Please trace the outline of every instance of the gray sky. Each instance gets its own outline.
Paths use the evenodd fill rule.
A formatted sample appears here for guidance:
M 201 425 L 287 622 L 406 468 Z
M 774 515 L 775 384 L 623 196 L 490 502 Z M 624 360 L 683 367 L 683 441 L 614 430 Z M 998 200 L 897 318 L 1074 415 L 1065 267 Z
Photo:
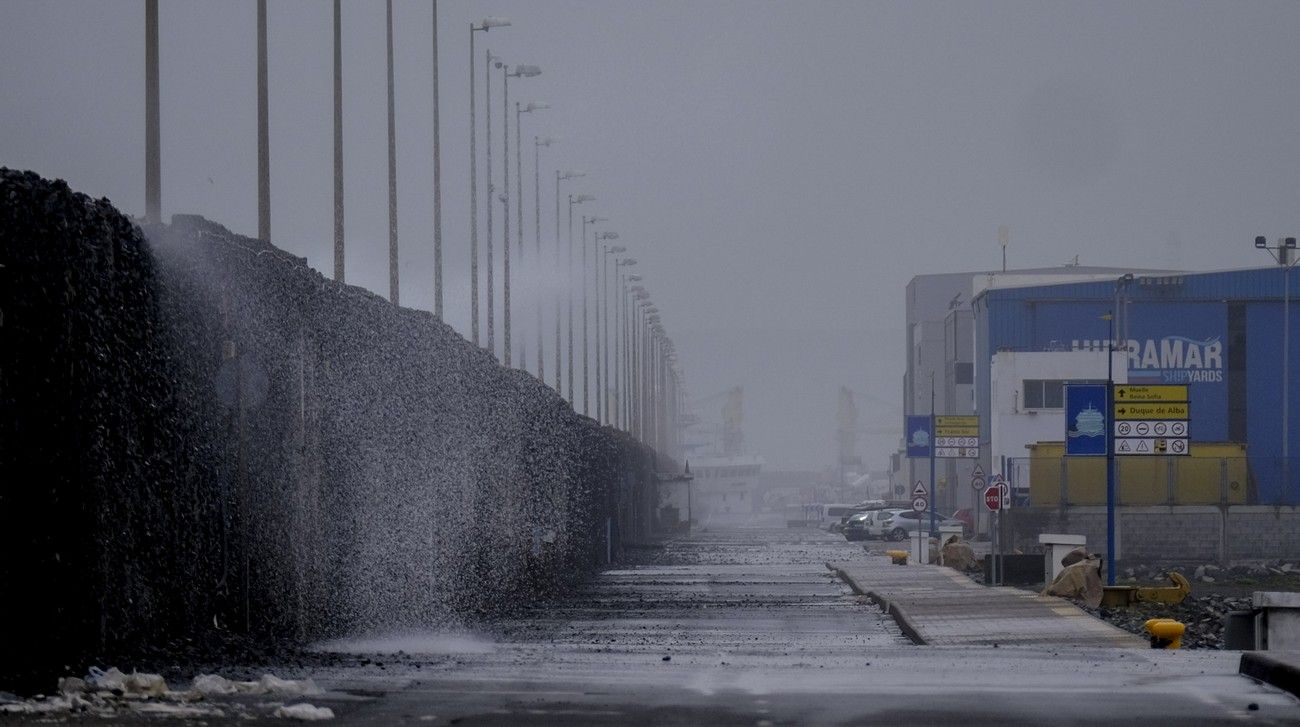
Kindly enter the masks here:
M 672 2 L 445 0 L 440 4 L 446 302 L 448 322 L 468 332 L 468 24 L 487 15 L 509 16 L 514 26 L 477 35 L 480 79 L 485 46 L 512 63 L 539 64 L 543 76 L 512 83 L 511 101 L 542 100 L 553 108 L 525 118 L 524 132 L 561 136 L 564 142 L 543 151 L 543 241 L 554 239 L 553 175 L 557 166 L 590 172 L 569 190 L 598 195 L 587 213 L 605 216 L 634 252 L 682 361 L 692 396 L 707 397 L 737 383 L 746 386 L 746 440 L 775 467 L 819 468 L 832 462 L 837 390 L 843 384 L 879 400 L 858 399 L 864 427 L 896 427 L 901 399 L 904 285 L 912 275 L 997 266 L 997 225 L 1010 225 L 1012 267 L 1080 263 L 1206 269 L 1263 264 L 1250 239 L 1300 233 L 1300 42 L 1300 2 Z M 143 212 L 143 1 L 5 0 L 0 12 L 0 165 L 37 170 L 136 214 Z M 195 211 L 247 235 L 256 233 L 254 1 L 166 0 L 161 9 L 163 215 Z M 269 13 L 272 237 L 328 275 L 332 270 L 331 4 L 322 0 L 272 0 Z M 387 293 L 384 4 L 376 0 L 344 2 L 345 142 L 349 282 Z M 395 1 L 402 302 L 413 307 L 432 307 L 430 3 Z M 868 466 L 880 468 L 897 435 L 877 434 L 863 439 Z M 494 175 L 500 176 L 500 72 L 493 77 Z M 525 160 L 526 197 L 531 215 L 531 160 Z

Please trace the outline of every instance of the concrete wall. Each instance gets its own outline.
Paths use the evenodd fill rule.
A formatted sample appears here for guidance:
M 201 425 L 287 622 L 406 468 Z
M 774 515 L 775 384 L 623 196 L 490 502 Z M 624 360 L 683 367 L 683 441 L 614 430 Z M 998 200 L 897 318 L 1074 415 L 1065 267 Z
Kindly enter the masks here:
M 1116 509 L 1118 562 L 1173 562 L 1181 564 L 1216 563 L 1226 565 L 1254 561 L 1300 560 L 1300 508 L 1289 506 L 1284 507 L 1238 505 L 1234 506 L 1123 506 Z M 1077 506 L 1060 509 L 1028 508 L 1013 510 L 1006 515 L 1003 534 L 1003 544 L 1029 552 L 1042 552 L 1037 537 L 1042 533 L 1065 533 L 1085 535 L 1089 551 L 1106 555 L 1106 508 L 1098 506 Z

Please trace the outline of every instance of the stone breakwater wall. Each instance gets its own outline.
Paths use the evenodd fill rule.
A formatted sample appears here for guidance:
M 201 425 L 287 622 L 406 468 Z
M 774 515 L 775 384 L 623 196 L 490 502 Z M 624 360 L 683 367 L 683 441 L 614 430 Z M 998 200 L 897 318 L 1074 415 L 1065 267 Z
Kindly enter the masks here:
M 33 174 L 0 169 L 0 564 L 1 601 L 0 689 L 89 661 L 144 655 L 205 658 L 233 643 L 294 645 L 354 633 L 472 621 L 553 592 L 591 572 L 607 555 L 606 533 L 645 532 L 645 523 L 606 524 L 630 498 L 645 498 L 653 485 L 653 453 L 618 432 L 575 414 L 558 395 L 525 372 L 507 369 L 426 312 L 399 308 L 364 290 L 332 282 L 284 251 L 195 217 L 142 229 L 112 207 Z

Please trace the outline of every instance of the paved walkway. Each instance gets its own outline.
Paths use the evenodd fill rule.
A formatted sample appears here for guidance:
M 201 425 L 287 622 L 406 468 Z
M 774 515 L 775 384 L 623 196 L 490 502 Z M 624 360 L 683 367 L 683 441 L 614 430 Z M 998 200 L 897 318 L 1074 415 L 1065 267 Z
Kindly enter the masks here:
M 1064 599 L 1043 596 L 1010 587 L 986 587 L 949 568 L 930 565 L 894 566 L 887 557 L 869 556 L 861 561 L 828 563 L 855 591 L 866 595 L 893 615 L 906 634 L 919 643 L 938 646 L 1019 645 L 1148 648 L 1147 640 L 1094 618 Z

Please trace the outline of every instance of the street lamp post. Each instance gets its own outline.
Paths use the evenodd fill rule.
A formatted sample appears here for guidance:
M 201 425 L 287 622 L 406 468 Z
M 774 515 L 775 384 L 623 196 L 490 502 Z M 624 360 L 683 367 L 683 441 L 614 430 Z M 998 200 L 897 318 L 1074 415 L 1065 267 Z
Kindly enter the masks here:
M 533 277 L 537 327 L 537 378 L 544 382 L 543 307 L 542 297 L 544 268 L 543 263 L 540 230 L 540 149 L 543 145 L 548 147 L 556 141 L 550 137 L 541 138 L 534 136 L 535 158 L 534 170 L 535 194 L 535 243 L 536 257 L 534 265 L 535 273 Z
M 587 249 L 585 232 L 588 224 L 593 225 L 598 222 L 607 221 L 607 218 L 593 215 L 589 218 L 583 215 L 581 246 L 582 252 L 581 258 L 580 275 L 582 283 L 582 295 L 583 301 L 582 324 L 583 328 L 582 339 L 582 345 L 583 361 L 582 365 L 583 381 L 583 415 L 589 415 L 589 361 L 590 355 L 588 341 L 589 320 L 588 315 L 588 300 L 586 280 L 587 264 Z
M 585 176 L 585 172 L 571 170 L 562 172 L 557 169 L 556 174 L 555 195 L 556 205 L 555 216 L 556 230 L 555 234 L 556 270 L 557 276 L 563 269 L 562 249 L 560 232 L 561 226 L 560 198 L 559 187 L 561 181 L 568 180 Z M 561 381 L 562 371 L 562 315 L 561 311 L 563 295 L 557 288 L 555 299 L 555 390 L 563 396 L 563 390 Z
M 487 195 L 488 199 L 486 225 L 486 302 L 487 346 L 492 356 L 496 358 L 494 317 L 495 303 L 494 287 L 495 269 L 494 265 L 493 214 L 493 202 L 495 187 L 492 180 L 491 105 L 490 76 L 494 62 L 500 68 L 499 58 L 488 49 L 485 53 L 485 109 L 486 123 L 485 150 L 487 178 Z
M 1300 259 L 1294 256 L 1297 245 L 1296 237 L 1279 238 L 1275 246 L 1269 247 L 1266 237 L 1258 236 L 1255 240 L 1255 247 L 1268 251 L 1281 268 L 1283 275 L 1283 319 L 1282 364 L 1281 374 L 1282 382 L 1281 432 L 1282 486 L 1281 492 L 1284 497 L 1289 495 L 1289 360 L 1289 309 L 1290 305 L 1289 294 L 1291 271 Z
M 508 368 L 512 366 L 510 276 L 510 227 L 509 122 L 508 84 L 511 77 L 534 77 L 541 74 L 540 68 L 530 65 L 517 65 L 512 73 L 507 64 L 498 63 L 503 75 L 503 191 L 501 197 L 503 205 L 503 365 Z M 522 230 L 520 230 L 520 245 L 522 248 Z M 518 123 L 515 130 L 518 137 Z
M 474 33 L 480 31 L 487 33 L 492 27 L 506 27 L 512 23 L 507 19 L 490 17 L 485 19 L 477 26 L 470 24 L 470 152 L 471 160 L 470 171 L 471 231 L 471 327 L 472 341 L 475 346 L 479 345 L 478 284 L 477 174 L 476 136 L 475 67 Z
M 516 101 L 516 203 L 517 227 L 517 249 L 519 260 L 519 264 L 522 270 L 524 257 L 523 226 L 522 165 L 521 121 L 522 114 L 548 108 L 548 104 L 531 102 L 521 107 L 520 103 Z M 519 361 L 521 369 L 526 370 L 526 342 L 524 334 L 519 336 L 520 342 Z M 507 340 L 509 340 L 509 323 L 511 312 L 511 307 L 507 301 L 506 311 L 507 317 Z M 506 297 L 509 302 L 510 278 L 507 273 L 506 280 Z
M 600 245 L 601 254 L 597 258 L 596 291 L 596 342 L 595 346 L 596 352 L 596 412 L 597 420 L 604 425 L 609 423 L 606 403 L 608 396 L 604 387 L 608 387 L 608 351 L 602 349 L 608 345 L 608 274 L 607 270 L 608 256 L 612 250 L 616 253 L 627 251 L 625 247 Z M 601 233 L 600 239 L 616 240 L 619 236 L 614 232 Z
M 639 281 L 641 276 L 629 273 L 625 276 L 619 271 L 616 303 L 615 308 L 615 340 L 614 344 L 615 358 L 614 368 L 615 374 L 615 383 L 614 390 L 618 399 L 618 405 L 612 415 L 616 426 L 625 430 L 626 423 L 623 414 L 626 397 L 624 390 L 626 375 L 626 353 L 625 346 L 626 336 L 625 323 L 628 291 L 627 286 L 628 282 Z M 616 259 L 616 269 L 627 266 L 635 266 L 638 262 L 633 258 Z
M 568 197 L 568 236 L 566 282 L 568 297 L 567 317 L 568 321 L 568 333 L 567 340 L 568 358 L 567 377 L 570 403 L 576 407 L 575 377 L 574 370 L 574 355 L 575 347 L 574 324 L 573 267 L 574 263 L 572 211 L 574 205 L 596 200 L 594 196 L 587 194 L 570 195 Z

